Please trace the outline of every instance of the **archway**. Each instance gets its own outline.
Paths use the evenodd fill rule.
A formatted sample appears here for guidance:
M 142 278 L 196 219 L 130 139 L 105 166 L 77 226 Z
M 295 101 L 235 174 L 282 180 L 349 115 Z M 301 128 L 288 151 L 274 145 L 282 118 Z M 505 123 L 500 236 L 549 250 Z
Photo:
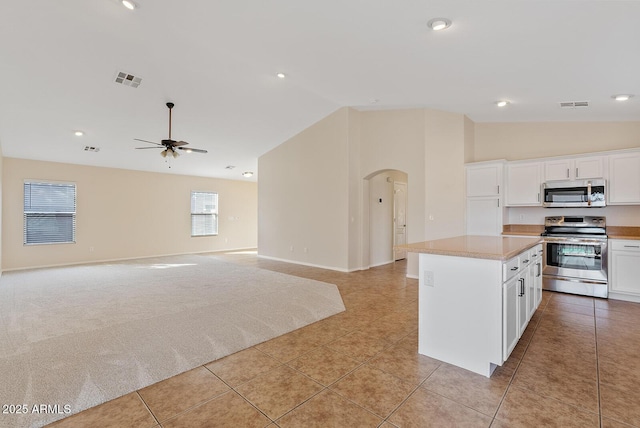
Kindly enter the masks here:
M 400 240 L 406 242 L 407 220 L 408 190 L 408 174 L 402 171 L 391 169 L 375 171 L 364 178 L 363 195 L 363 261 L 364 266 L 372 267 L 387 264 L 406 256 L 402 253 L 397 253 L 393 251 L 394 244 Z

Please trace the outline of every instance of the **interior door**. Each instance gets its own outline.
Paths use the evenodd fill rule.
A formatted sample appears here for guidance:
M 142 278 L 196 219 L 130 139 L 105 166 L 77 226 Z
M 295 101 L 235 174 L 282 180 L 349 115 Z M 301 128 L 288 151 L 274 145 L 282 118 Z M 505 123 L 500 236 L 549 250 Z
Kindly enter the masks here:
M 407 183 L 399 182 L 394 182 L 394 194 L 393 233 L 393 242 L 394 246 L 407 244 L 406 231 L 407 224 L 406 219 L 407 193 Z M 406 251 L 394 251 L 394 260 L 400 260 L 406 258 Z

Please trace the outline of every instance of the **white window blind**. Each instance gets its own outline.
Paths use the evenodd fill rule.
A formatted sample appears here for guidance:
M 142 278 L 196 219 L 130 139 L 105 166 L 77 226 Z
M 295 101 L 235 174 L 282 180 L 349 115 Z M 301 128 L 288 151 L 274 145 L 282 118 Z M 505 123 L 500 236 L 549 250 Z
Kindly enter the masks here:
M 217 193 L 207 192 L 199 192 L 195 191 L 191 193 L 191 236 L 204 236 L 217 235 L 218 231 L 218 197 Z
M 24 244 L 75 243 L 76 215 L 76 184 L 64 183 L 24 182 Z

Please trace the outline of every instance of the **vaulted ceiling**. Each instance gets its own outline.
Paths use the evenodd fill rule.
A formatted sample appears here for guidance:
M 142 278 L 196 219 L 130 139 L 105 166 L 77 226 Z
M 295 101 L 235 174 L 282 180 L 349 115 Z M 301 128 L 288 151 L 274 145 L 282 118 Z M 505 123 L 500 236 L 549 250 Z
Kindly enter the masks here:
M 273 0 L 193 0 L 189 1 L 135 0 L 138 7 L 130 12 L 117 0 L 34 0 L 6 3 L 0 12 L 0 144 L 4 156 L 122 168 L 239 179 L 243 171 L 257 171 L 257 157 L 339 108 L 347 105 L 358 109 L 431 108 L 462 113 L 476 122 L 552 121 L 640 121 L 640 1 L 538 0 L 397 0 Z M 191 147 L 209 150 L 209 154 L 187 154 L 168 161 L 153 150 L 134 150 L 144 145 L 133 138 L 157 141 L 168 138 L 168 111 L 164 103 L 174 101 L 172 138 L 189 142 Z M 439 17 L 451 19 L 451 28 L 436 32 L 427 27 L 428 20 Z M 114 82 L 119 71 L 142 79 L 137 88 Z M 589 107 L 559 108 L 559 102 L 589 101 Z M 618 94 L 636 94 L 627 102 L 616 102 L 611 96 Z M 507 99 L 511 104 L 499 109 L 495 102 Z M 81 138 L 74 135 L 76 129 L 85 132 Z M 87 145 L 100 151 L 85 151 Z

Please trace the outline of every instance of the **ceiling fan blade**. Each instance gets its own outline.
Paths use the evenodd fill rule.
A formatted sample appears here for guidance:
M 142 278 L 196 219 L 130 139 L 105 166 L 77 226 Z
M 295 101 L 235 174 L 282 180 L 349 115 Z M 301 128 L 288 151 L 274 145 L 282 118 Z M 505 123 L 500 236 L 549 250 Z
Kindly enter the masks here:
M 190 148 L 178 147 L 176 147 L 180 150 L 182 150 L 188 153 L 192 152 L 201 153 L 208 153 L 208 151 L 203 149 Z
M 172 144 L 174 147 L 181 146 L 189 144 L 188 142 L 182 141 L 177 141 Z
M 135 138 L 134 140 L 148 143 L 157 145 L 161 146 L 163 145 L 159 143 L 146 140 L 140 139 Z
M 163 147 L 137 147 L 134 149 L 158 149 Z

